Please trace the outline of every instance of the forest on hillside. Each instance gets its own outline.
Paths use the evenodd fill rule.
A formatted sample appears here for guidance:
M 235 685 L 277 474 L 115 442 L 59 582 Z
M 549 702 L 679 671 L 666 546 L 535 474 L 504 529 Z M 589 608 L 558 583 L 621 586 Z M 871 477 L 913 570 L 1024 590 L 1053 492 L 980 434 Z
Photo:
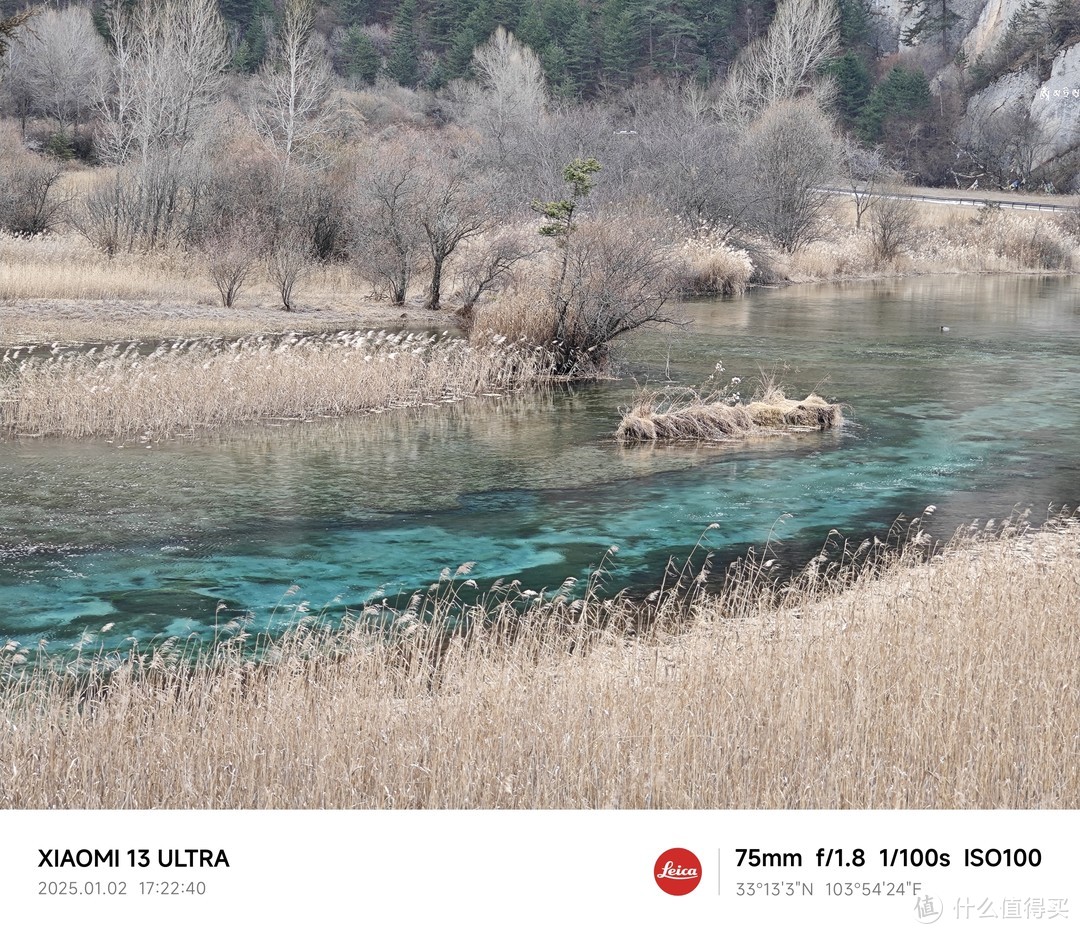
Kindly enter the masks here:
M 617 107 L 630 89 L 651 83 L 716 89 L 741 51 L 761 41 L 776 14 L 775 0 L 334 0 L 314 6 L 312 28 L 337 82 L 356 88 L 393 85 L 437 96 L 453 90 L 454 83 L 477 78 L 473 55 L 501 26 L 536 54 L 552 101 L 567 103 L 607 102 Z M 836 0 L 836 43 L 817 67 L 835 86 L 831 110 L 842 128 L 867 145 L 883 144 L 890 158 L 920 183 L 956 184 L 956 131 L 968 96 L 1004 74 L 1028 68 L 1044 79 L 1056 51 L 1080 40 L 1080 0 L 1025 0 L 992 50 L 968 62 L 957 46 L 961 18 L 948 0 L 908 0 L 905 7 L 915 17 L 898 38 L 869 0 Z M 217 7 L 227 29 L 229 68 L 236 76 L 255 75 L 266 66 L 282 28 L 286 0 L 219 0 Z M 95 30 L 107 47 L 113 40 L 110 24 L 119 12 L 131 12 L 137 0 L 93 0 L 87 4 L 55 2 L 36 7 L 43 12 L 86 6 Z M 1 98 L 6 111 L 24 121 L 49 107 L 19 82 L 19 67 Z M 960 80 L 934 83 L 935 73 L 952 61 Z M 974 165 L 959 166 L 965 176 L 977 177 L 987 159 L 973 152 Z M 0 13 L 11 15 L 28 8 L 23 0 L 2 0 Z M 38 17 L 38 30 L 47 46 L 53 27 Z M 1070 165 L 1055 173 L 1058 184 L 1069 175 Z M 1025 128 L 1013 126 L 1001 130 L 1015 136 Z M 84 144 L 78 155 L 93 155 Z M 1010 174 L 1024 176 L 1022 165 Z

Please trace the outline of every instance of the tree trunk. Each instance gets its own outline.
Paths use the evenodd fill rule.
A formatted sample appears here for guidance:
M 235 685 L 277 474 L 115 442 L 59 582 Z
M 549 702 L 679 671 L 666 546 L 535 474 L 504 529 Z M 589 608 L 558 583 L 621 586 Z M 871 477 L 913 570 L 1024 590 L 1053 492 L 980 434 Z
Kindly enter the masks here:
M 429 302 L 426 307 L 430 310 L 439 310 L 440 306 L 442 269 L 445 257 L 439 256 L 433 256 L 433 268 Z

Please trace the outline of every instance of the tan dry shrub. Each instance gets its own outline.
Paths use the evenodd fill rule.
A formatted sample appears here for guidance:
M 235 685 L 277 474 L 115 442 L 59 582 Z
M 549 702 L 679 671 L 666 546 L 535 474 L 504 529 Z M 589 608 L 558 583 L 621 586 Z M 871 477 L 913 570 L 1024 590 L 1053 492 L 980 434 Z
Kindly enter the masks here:
M 879 263 L 892 263 L 902 254 L 908 251 L 917 241 L 919 230 L 917 222 L 917 212 L 914 202 L 885 194 L 879 197 L 869 209 L 871 238 L 875 260 Z
M 680 291 L 690 295 L 738 295 L 744 293 L 754 275 L 754 265 L 747 251 L 734 246 L 716 232 L 708 229 L 703 229 L 685 241 L 679 251 L 684 273 Z
M 546 346 L 555 340 L 557 332 L 556 316 L 543 285 L 544 279 L 551 275 L 547 263 L 537 263 L 511 287 L 491 301 L 476 308 L 471 329 L 471 340 L 482 341 L 498 336 L 514 340 L 522 340 L 535 346 Z

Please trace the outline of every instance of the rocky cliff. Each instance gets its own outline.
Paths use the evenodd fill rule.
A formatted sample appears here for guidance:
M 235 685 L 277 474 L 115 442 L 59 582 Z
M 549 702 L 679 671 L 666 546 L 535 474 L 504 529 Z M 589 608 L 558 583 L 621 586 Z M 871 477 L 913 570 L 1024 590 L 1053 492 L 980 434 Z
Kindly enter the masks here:
M 1027 174 L 1055 175 L 1060 179 L 1075 175 L 1071 183 L 1074 190 L 1080 190 L 1080 42 L 1056 50 L 1048 70 L 1046 62 L 1021 61 L 972 94 L 971 85 L 953 62 L 938 70 L 933 82 L 935 90 L 952 85 L 970 94 L 961 131 L 966 132 L 973 147 L 990 144 L 990 137 L 996 135 L 1001 143 L 1011 142 L 1013 168 L 1017 177 Z M 968 66 L 991 59 L 999 50 L 1012 19 L 1025 8 L 1025 0 L 954 0 L 949 6 L 961 19 L 949 38 L 951 47 L 958 49 Z M 879 44 L 883 53 L 912 48 L 904 44 L 904 34 L 914 21 L 914 14 L 904 12 L 904 0 L 869 0 L 878 25 Z M 1014 139 L 1018 134 L 1025 137 L 1021 142 Z

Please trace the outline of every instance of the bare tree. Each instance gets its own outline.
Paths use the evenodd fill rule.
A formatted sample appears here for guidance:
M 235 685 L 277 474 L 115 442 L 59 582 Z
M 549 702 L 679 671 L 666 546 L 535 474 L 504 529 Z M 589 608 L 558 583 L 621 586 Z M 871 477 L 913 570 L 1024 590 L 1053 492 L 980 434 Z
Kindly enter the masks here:
M 829 121 L 812 100 L 797 99 L 775 102 L 750 128 L 744 140 L 742 156 L 748 166 L 752 183 L 747 195 L 746 217 L 751 226 L 770 237 L 785 250 L 791 252 L 817 237 L 820 223 L 829 196 L 823 189 L 834 173 L 837 160 L 837 146 Z
M 94 26 L 89 11 L 83 7 L 72 6 L 61 10 L 46 9 L 35 20 L 33 29 L 22 30 L 13 41 L 10 51 L 10 72 L 9 76 L 20 116 L 24 119 L 31 111 L 56 120 L 62 133 L 70 123 L 76 131 L 100 95 L 100 86 L 107 69 L 107 55 L 104 43 Z
M 473 52 L 473 67 L 478 79 L 478 85 L 466 86 L 462 94 L 466 98 L 469 117 L 496 141 L 501 151 L 505 152 L 510 135 L 542 119 L 547 105 L 548 93 L 542 65 L 533 51 L 500 26 L 487 42 Z
M 281 29 L 259 74 L 257 84 L 257 99 L 253 116 L 257 129 L 280 153 L 287 167 L 296 150 L 305 146 L 321 129 L 322 109 L 330 88 L 331 74 L 330 66 L 314 32 L 314 0 L 288 0 Z
M 353 197 L 353 255 L 356 266 L 374 285 L 386 287 L 393 304 L 404 304 L 411 280 L 422 264 L 425 253 L 426 238 L 417 218 L 416 209 L 422 177 L 414 140 L 407 138 L 384 143 L 373 152 L 357 183 Z
M 134 155 L 147 162 L 151 151 L 186 145 L 220 96 L 229 59 L 226 29 L 218 11 L 216 0 L 139 0 L 129 14 L 121 3 L 113 5 L 109 27 L 113 40 L 113 58 L 110 88 L 101 103 L 103 126 L 99 149 L 112 161 L 119 163 Z
M 915 203 L 904 198 L 886 194 L 875 201 L 870 213 L 870 228 L 875 257 L 880 262 L 893 262 L 901 252 L 915 246 L 917 230 L 916 224 L 917 218 Z
M 1047 158 L 1055 129 L 1034 112 L 1029 102 L 1035 95 L 1035 80 L 1028 75 L 1022 86 L 1025 90 L 1014 100 L 998 101 L 987 95 L 973 97 L 956 130 L 955 140 L 957 156 L 952 175 L 970 179 L 987 176 L 1003 187 L 1014 182 L 1019 186 L 1027 184 L 1043 161 Z
M 840 146 L 840 154 L 844 175 L 844 182 L 853 195 L 856 217 L 856 230 L 861 229 L 863 216 L 877 200 L 882 184 L 896 174 L 886 159 L 881 145 L 870 149 L 864 147 L 848 136 Z
M 464 148 L 440 146 L 429 150 L 420 164 L 421 177 L 416 189 L 415 214 L 426 239 L 431 261 L 431 279 L 427 309 L 440 309 L 443 269 L 447 260 L 460 245 L 483 232 L 492 222 L 491 199 L 482 182 L 483 174 Z
M 27 129 L 27 121 L 34 112 L 37 100 L 32 71 L 32 61 L 31 38 L 27 32 L 23 31 L 16 34 L 8 46 L 6 56 L 0 58 L 0 98 L 4 103 L 4 110 L 18 118 L 20 122 L 22 134 L 25 140 Z
M 633 174 L 632 189 L 648 192 L 652 199 L 672 211 L 695 229 L 705 226 L 715 230 L 722 236 L 729 234 L 741 223 L 749 181 L 746 176 L 747 164 L 738 157 L 735 133 L 700 114 L 698 107 L 684 108 L 680 98 L 659 101 L 650 112 L 640 117 L 637 124 L 641 132 L 636 148 L 639 160 Z
M 811 92 L 822 94 L 824 82 L 820 75 L 821 66 L 837 52 L 839 39 L 839 15 L 836 0 L 782 0 L 766 34 L 746 47 L 734 62 L 720 90 L 716 108 L 721 120 L 736 125 L 745 125 L 764 112 L 773 104 Z
M 225 28 L 214 0 L 139 0 L 129 13 L 123 4 L 113 5 L 110 23 L 113 48 L 111 77 L 100 105 L 102 130 L 97 139 L 99 153 L 116 164 L 125 164 L 126 191 L 108 183 L 98 190 L 80 228 L 94 240 L 109 243 L 109 250 L 125 243 L 151 248 L 166 240 L 186 236 L 181 227 L 190 222 L 201 189 L 203 166 L 189 150 L 200 129 L 205 126 L 222 90 L 225 70 L 229 60 Z

